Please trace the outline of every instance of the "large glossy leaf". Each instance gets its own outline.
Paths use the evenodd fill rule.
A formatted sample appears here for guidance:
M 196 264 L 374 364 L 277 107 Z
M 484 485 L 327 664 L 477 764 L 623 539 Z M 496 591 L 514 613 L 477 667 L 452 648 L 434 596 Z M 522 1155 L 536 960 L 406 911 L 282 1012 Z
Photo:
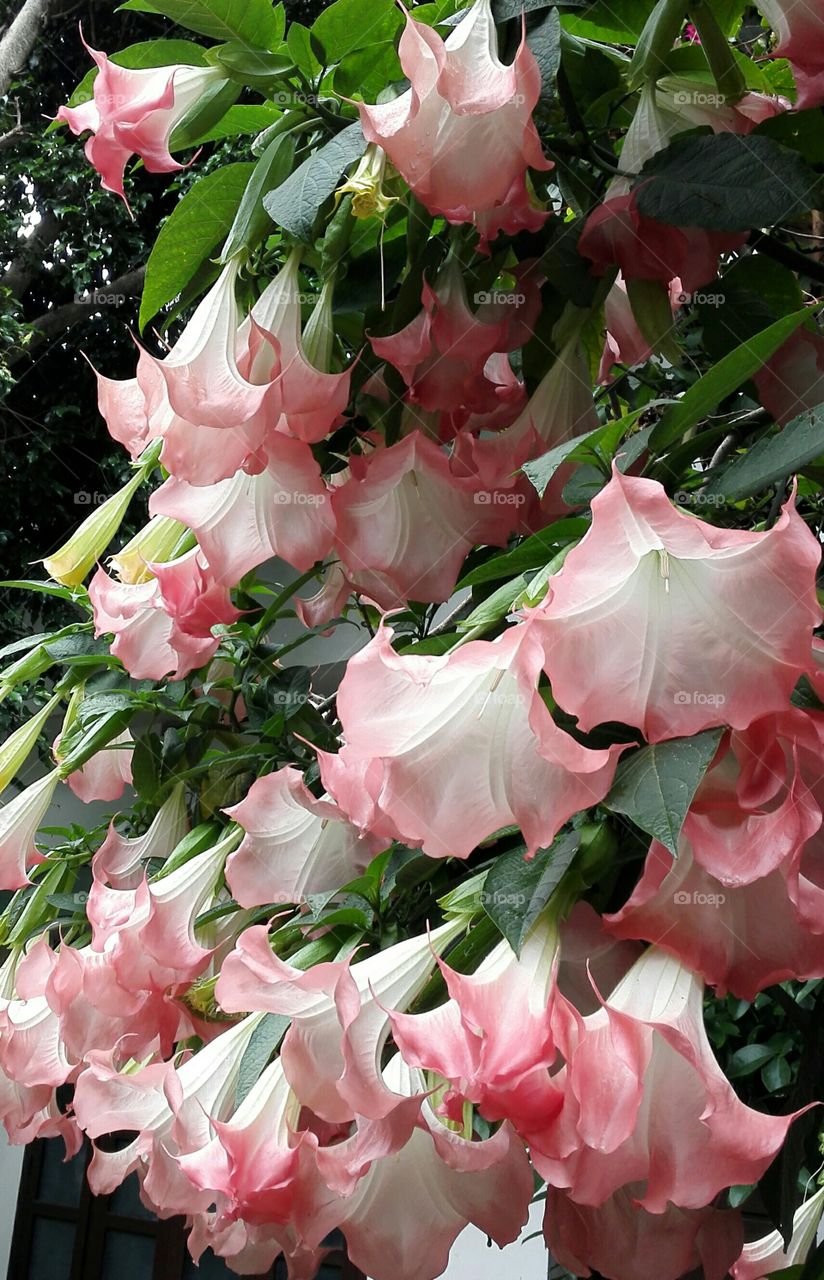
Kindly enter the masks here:
M 274 191 L 263 197 L 263 205 L 272 220 L 298 238 L 304 240 L 310 239 L 318 210 L 335 189 L 344 170 L 362 154 L 366 144 L 359 122 L 355 122 L 344 129 L 325 145 L 315 152 L 284 182 Z
M 482 898 L 484 909 L 518 955 L 538 916 L 547 904 L 573 860 L 579 848 L 580 836 L 577 831 L 562 832 L 548 849 L 539 850 L 531 860 L 526 860 L 523 847 L 501 855 L 495 862 L 486 879 Z
M 270 48 L 280 40 L 282 31 L 278 15 L 269 0 L 127 0 L 121 8 L 159 14 L 188 29 L 214 40 L 238 40 L 257 48 Z
M 776 482 L 787 478 L 824 453 L 824 406 L 818 406 L 793 420 L 777 434 L 764 437 L 709 482 L 702 492 L 708 496 L 724 496 L 732 501 L 755 494 Z
M 679 837 L 685 818 L 699 785 L 715 755 L 722 733 L 720 728 L 706 731 L 689 738 L 676 739 L 644 747 L 620 761 L 612 789 L 604 802 L 606 807 L 625 816 L 677 855 Z
M 285 1016 L 269 1013 L 255 1030 L 244 1053 L 239 1066 L 236 1093 L 236 1106 L 239 1106 L 261 1075 L 288 1028 L 291 1019 Z
M 224 240 L 233 222 L 254 166 L 248 162 L 225 166 L 197 182 L 180 201 L 162 228 L 148 259 L 139 319 L 141 329 L 163 307 L 179 295 L 201 265 Z
M 222 258 L 225 262 L 241 249 L 254 247 L 264 236 L 271 225 L 271 220 L 263 205 L 263 196 L 274 190 L 285 181 L 292 169 L 295 147 L 294 136 L 282 133 L 271 141 L 261 156 L 248 182 L 224 246 Z
M 635 190 L 639 212 L 664 223 L 732 232 L 780 224 L 817 205 L 821 191 L 821 179 L 796 152 L 767 137 L 726 134 L 680 138 L 647 161 Z

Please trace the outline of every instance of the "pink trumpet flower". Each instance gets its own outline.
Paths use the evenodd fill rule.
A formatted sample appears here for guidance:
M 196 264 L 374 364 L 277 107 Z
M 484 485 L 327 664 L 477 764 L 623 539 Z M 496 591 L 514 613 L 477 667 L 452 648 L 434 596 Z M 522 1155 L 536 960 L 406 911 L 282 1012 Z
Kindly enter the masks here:
M 440 1074 L 452 1087 L 443 1104 L 459 1117 L 465 1098 L 476 1105 L 488 1120 L 509 1119 L 517 1129 L 536 1120 L 547 1121 L 562 1108 L 562 1096 L 553 1086 L 549 1073 L 558 1056 L 552 1026 L 559 944 L 557 923 L 545 913 L 534 927 L 519 957 L 505 940 L 495 947 L 472 975 L 461 975 L 439 960 L 450 998 L 447 1002 L 421 1014 L 390 1012 L 393 1038 L 407 1064 Z
M 551 581 L 547 600 L 531 614 L 545 645 L 545 667 L 560 706 L 577 717 L 583 730 L 612 719 L 639 727 L 650 742 L 694 733 L 724 722 L 742 730 L 758 717 L 784 708 L 799 677 L 809 668 L 811 634 L 822 618 L 814 590 L 821 549 L 789 499 L 773 529 L 760 533 L 717 528 L 675 508 L 658 482 L 627 477 L 614 468 L 611 482 L 592 500 L 593 526 Z
M 795 880 L 795 894 L 814 901 L 819 915 L 819 931 L 814 931 L 793 902 L 781 869 L 742 885 L 729 885 L 711 875 L 696 861 L 688 836 L 693 831 L 688 817 L 677 858 L 656 841 L 651 846 L 641 879 L 624 908 L 605 919 L 616 938 L 641 939 L 657 944 L 699 974 L 723 996 L 727 991 L 751 1002 L 760 991 L 785 980 L 818 977 L 824 972 L 824 926 L 820 915 L 824 901 L 824 868 L 819 855 L 816 882 L 799 873 Z
M 644 1187 L 635 1183 L 616 1192 L 604 1203 L 596 1207 L 576 1203 L 566 1192 L 548 1187 L 544 1221 L 544 1234 L 553 1258 L 575 1276 L 589 1277 L 593 1266 L 605 1280 L 676 1280 L 699 1269 L 703 1280 L 724 1280 L 743 1243 L 743 1230 L 739 1212 L 710 1207 L 685 1210 L 670 1204 L 662 1213 L 651 1213 L 637 1204 Z
M 757 1182 L 782 1144 L 794 1116 L 769 1116 L 750 1109 L 740 1102 L 713 1055 L 703 1022 L 703 984 L 695 975 L 663 951 L 652 947 L 638 960 L 597 1012 L 585 1018 L 559 1000 L 556 1021 L 559 1048 L 566 1063 L 553 1079 L 563 1093 L 564 1109 L 548 1127 L 525 1134 L 536 1170 L 556 1189 L 569 1191 L 574 1202 L 597 1208 L 622 1188 L 640 1183 L 635 1203 L 652 1214 L 664 1214 L 670 1204 L 686 1210 L 705 1208 L 724 1187 Z
M 753 377 L 761 403 L 779 425 L 784 426 L 794 419 L 824 402 L 824 339 L 817 333 L 802 327 L 791 336 Z
M 95 855 L 94 865 L 99 876 L 113 889 L 134 889 L 141 880 L 144 864 L 153 859 L 165 860 L 189 830 L 183 785 L 177 785 L 161 806 L 146 831 L 141 836 L 129 837 L 121 835 L 116 828 L 114 822 L 110 823 L 106 838 Z
M 192 528 L 218 582 L 234 587 L 245 573 L 277 555 L 302 572 L 326 555 L 332 548 L 333 526 L 329 495 L 308 444 L 281 435 L 268 453 L 268 463 L 261 472 L 251 475 L 240 469 L 230 478 L 209 486 L 195 486 L 171 476 L 150 498 L 150 514 L 172 516 Z
M 405 328 L 390 336 L 370 338 L 375 355 L 398 369 L 407 387 L 406 402 L 427 413 L 446 414 L 454 430 L 465 424 L 473 414 L 488 415 L 500 410 L 502 392 L 512 377 L 505 354 L 528 340 L 540 309 L 540 282 L 534 263 L 525 263 L 515 272 L 516 288 L 484 295 L 476 312 L 469 307 L 462 271 L 457 259 L 449 258 L 433 286 L 424 281 L 422 297 L 423 309 Z M 501 376 L 501 361 L 508 371 Z
M 413 1129 L 407 1142 L 398 1151 L 375 1160 L 344 1199 L 321 1189 L 315 1203 L 308 1203 L 303 1234 L 308 1246 L 317 1246 L 332 1229 L 341 1228 L 353 1263 L 376 1280 L 433 1280 L 445 1270 L 453 1242 L 466 1225 L 473 1223 L 501 1247 L 516 1240 L 527 1218 L 533 1180 L 523 1145 L 507 1125 L 487 1141 L 475 1142 L 444 1127 L 427 1101 L 422 1102 L 422 1125 Z M 421 1073 L 408 1069 L 400 1055 L 393 1056 L 384 1072 L 384 1088 L 394 1096 L 418 1097 L 426 1087 Z M 420 1248 L 422 1223 L 426 1231 L 426 1249 Z
M 55 119 L 67 122 L 75 136 L 91 130 L 85 149 L 87 158 L 101 176 L 103 188 L 120 196 L 128 206 L 124 191 L 124 170 L 132 155 L 139 156 L 150 173 L 175 172 L 185 167 L 172 157 L 169 148 L 170 135 L 183 118 L 199 101 L 208 87 L 224 78 L 219 68 L 178 64 L 138 69 L 120 66 L 105 54 L 92 48 L 83 40 L 84 45 L 98 68 L 91 99 L 74 107 L 62 106 Z
M 265 926 L 255 926 L 242 934 L 233 952 L 225 959 L 216 988 L 216 999 L 228 1013 L 252 1010 L 283 1014 L 293 1019 L 280 1050 L 286 1076 L 301 1102 L 322 1119 L 333 1123 L 349 1121 L 356 1114 L 382 1121 L 403 1101 L 383 1087 L 380 1076 L 380 1054 L 390 1032 L 389 1009 L 403 1009 L 420 993 L 435 966 L 437 953 L 457 938 L 464 927 L 460 920 L 447 923 L 428 935 L 412 937 L 350 966 L 342 962 L 317 965 L 304 973 L 273 955 Z
M 102 750 L 95 755 L 81 768 L 68 775 L 66 780 L 73 793 L 84 803 L 99 801 L 109 802 L 120 799 L 126 786 L 132 782 L 131 764 L 134 742 L 127 729 Z M 60 762 L 59 737 L 54 741 L 53 751 L 56 761 Z
M 243 800 L 226 811 L 246 832 L 240 846 L 228 857 L 225 874 L 237 903 L 246 908 L 278 902 L 301 903 L 307 894 L 338 888 L 364 870 L 370 859 L 384 847 L 385 842 L 361 834 L 328 798 L 316 799 L 308 790 L 298 769 L 286 767 L 256 780 Z
M 797 3 L 792 0 L 757 0 L 757 8 L 779 38 L 774 53 L 789 60 L 794 71 L 798 93 L 796 105 L 798 109 L 814 108 L 824 102 L 824 15 L 816 3 Z
M 123 1130 L 137 1134 L 129 1145 L 115 1153 L 96 1146 L 89 1170 L 89 1182 L 95 1194 L 111 1194 L 132 1171 L 140 1171 L 145 1200 L 164 1216 L 207 1209 L 214 1197 L 200 1193 L 178 1167 L 177 1156 L 184 1153 L 176 1139 L 180 1138 L 186 1150 L 202 1148 L 211 1138 L 211 1124 L 232 1115 L 238 1074 L 249 1043 L 263 1016 L 246 1018 L 226 1030 L 181 1064 L 163 1061 L 116 1071 L 108 1053 L 90 1053 L 75 1087 L 74 1110 L 81 1128 L 92 1139 Z
M 765 1280 L 806 1262 L 810 1251 L 814 1248 L 824 1208 L 824 1187 L 806 1200 L 794 1214 L 792 1236 L 786 1249 L 780 1231 L 774 1231 L 759 1239 L 744 1245 L 740 1257 L 732 1269 L 733 1280 Z
M 27 868 L 43 861 L 43 856 L 36 850 L 35 837 L 45 817 L 60 779 L 57 770 L 52 770 L 17 794 L 0 808 L 0 890 L 12 890 L 20 888 L 28 883 Z
M 620 747 L 591 751 L 557 727 L 536 687 L 542 659 L 540 642 L 530 623 L 511 628 L 493 642 L 475 641 L 445 656 L 400 656 L 391 648 L 392 631 L 384 624 L 373 640 L 350 660 L 338 693 L 338 713 L 343 724 L 345 744 L 338 755 L 321 754 L 321 776 L 328 791 L 356 825 L 420 846 L 428 856 L 466 858 L 480 842 L 512 822 L 520 826 L 530 854 L 550 844 L 562 825 L 575 813 L 602 800 L 611 785 Z M 367 720 L 363 715 L 363 706 L 373 708 Z
M 433 214 L 440 214 L 455 224 L 474 220 L 487 240 L 502 230 L 511 235 L 522 228 L 539 229 L 547 215 L 530 204 L 525 182 L 527 169 L 545 170 L 553 167 L 544 157 L 531 115 L 542 90 L 540 69 L 523 36 L 513 63 L 507 67 L 499 60 L 496 31 L 490 0 L 476 0 L 468 14 L 444 42 L 436 32 L 408 15 L 399 50 L 402 68 L 412 87 L 404 94 L 379 106 L 357 103 L 366 140 L 379 144 L 418 198 Z
M 215 653 L 220 640 L 211 632 L 214 625 L 231 623 L 241 616 L 230 602 L 228 589 L 217 582 L 200 549 L 196 547 L 175 561 L 147 566 L 155 576 L 143 584 L 117 583 L 100 567 L 89 586 L 89 595 L 94 611 L 96 634 L 114 633 L 112 651 L 135 679 L 159 679 L 167 675 L 179 679 L 207 662 Z
M 349 582 L 384 609 L 391 609 L 412 600 L 442 602 L 450 597 L 469 549 L 479 543 L 503 546 L 517 521 L 522 495 L 488 490 L 477 479 L 455 474 L 443 449 L 417 431 L 397 443 L 350 459 L 349 478 L 332 490 L 332 508 L 336 522 L 335 547 Z

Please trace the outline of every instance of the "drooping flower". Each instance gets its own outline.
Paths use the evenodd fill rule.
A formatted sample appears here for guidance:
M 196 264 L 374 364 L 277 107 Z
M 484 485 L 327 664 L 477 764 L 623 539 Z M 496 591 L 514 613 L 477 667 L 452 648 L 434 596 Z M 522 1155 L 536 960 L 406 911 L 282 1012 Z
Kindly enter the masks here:
M 758 717 L 784 708 L 796 682 L 809 665 L 810 636 L 821 616 L 814 591 L 821 550 L 789 500 L 774 527 L 764 533 L 719 529 L 676 509 L 657 482 L 627 477 L 614 468 L 611 482 L 592 500 L 593 526 L 551 582 L 547 601 L 532 613 L 546 648 L 545 666 L 560 706 L 577 716 L 584 731 L 611 719 L 639 727 L 650 741 L 691 734 L 722 722 L 743 729 Z
M 496 359 L 505 360 L 505 354 L 528 340 L 540 307 L 539 288 L 541 281 L 534 263 L 524 263 L 515 273 L 515 286 L 510 290 L 498 290 L 480 295 L 480 305 L 475 313 L 469 306 L 462 270 L 456 258 L 449 258 L 432 287 L 424 280 L 421 312 L 399 332 L 385 337 L 371 337 L 374 354 L 397 369 L 407 387 L 406 402 L 426 414 L 439 414 L 440 436 L 448 438 L 463 427 L 473 415 L 490 415 L 501 407 L 502 395 L 509 395 L 508 385 L 502 382 Z
M 422 1126 L 413 1129 L 407 1142 L 396 1152 L 375 1160 L 344 1199 L 320 1187 L 304 1212 L 303 1234 L 308 1246 L 319 1245 L 328 1233 L 338 1227 L 346 1238 L 348 1256 L 356 1266 L 377 1280 L 432 1280 L 446 1269 L 452 1244 L 464 1227 L 472 1222 L 501 1247 L 516 1240 L 528 1215 L 532 1179 L 524 1147 L 507 1125 L 491 1138 L 477 1143 L 442 1126 L 428 1101 L 422 1102 Z M 384 1087 L 395 1095 L 413 1097 L 424 1090 L 423 1075 L 406 1067 L 399 1055 L 392 1057 L 384 1073 Z M 421 1229 L 426 1231 L 426 1248 L 421 1248 Z
M 816 107 L 824 101 L 824 16 L 815 4 L 801 4 L 788 0 L 757 0 L 757 8 L 779 38 L 774 53 L 789 60 L 794 71 L 798 93 L 796 108 L 805 109 Z
M 82 40 L 98 69 L 91 99 L 74 107 L 60 107 L 56 119 L 67 123 L 75 136 L 91 130 L 85 149 L 87 158 L 101 176 L 104 189 L 120 195 L 128 207 L 123 186 L 124 170 L 132 155 L 139 155 L 149 173 L 172 172 L 185 167 L 173 158 L 169 150 L 169 141 L 175 127 L 200 99 L 207 89 L 223 78 L 219 67 L 173 65 L 136 69 L 120 66 L 103 52 L 93 49 Z
M 518 519 L 522 495 L 489 491 L 477 478 L 456 475 L 444 450 L 417 431 L 393 445 L 350 459 L 349 478 L 332 490 L 332 508 L 336 522 L 335 547 L 350 583 L 387 610 L 410 600 L 443 602 L 450 597 L 467 553 L 477 543 L 504 545 Z
M 567 1192 L 548 1187 L 544 1221 L 544 1235 L 553 1258 L 574 1275 L 589 1276 L 591 1267 L 610 1280 L 678 1280 L 697 1269 L 705 1280 L 724 1280 L 741 1248 L 744 1233 L 739 1212 L 714 1208 L 682 1209 L 670 1204 L 662 1213 L 650 1213 L 636 1202 L 643 1192 L 643 1184 L 628 1185 L 596 1207 L 576 1203 Z
M 436 964 L 435 956 L 461 933 L 464 924 L 453 920 L 426 935 L 413 936 L 350 966 L 342 962 L 319 964 L 305 972 L 280 960 L 271 950 L 266 927 L 256 925 L 242 934 L 233 952 L 224 961 L 216 987 L 216 999 L 227 1012 L 264 1011 L 292 1017 L 280 1052 L 286 1076 L 301 1102 L 322 1119 L 333 1123 L 350 1121 L 356 1114 L 381 1120 L 389 1116 L 403 1101 L 383 1086 L 380 1073 L 380 1055 L 390 1033 L 389 1010 L 403 1010 L 421 992 Z
M 653 353 L 650 344 L 641 332 L 631 306 L 624 278 L 619 274 L 608 295 L 605 304 L 605 344 L 598 375 L 598 383 L 607 384 L 611 381 L 613 368 L 616 364 L 629 367 L 645 363 Z M 685 297 L 681 280 L 676 277 L 670 284 L 669 293 L 673 316 Z
M 309 792 L 298 769 L 286 767 L 256 780 L 243 800 L 225 812 L 245 830 L 243 841 L 227 860 L 226 875 L 234 897 L 243 908 L 279 902 L 301 903 L 307 894 L 338 888 L 363 870 L 373 854 L 379 852 L 383 842 L 362 835 L 328 798 L 318 800 Z
M 399 656 L 391 646 L 392 630 L 384 625 L 374 639 L 350 660 L 338 693 L 338 709 L 346 742 L 337 756 L 321 754 L 321 775 L 328 790 L 356 825 L 418 845 L 431 857 L 467 857 L 478 843 L 512 822 L 521 827 L 529 852 L 548 846 L 569 816 L 598 802 L 609 790 L 620 748 L 590 751 L 557 727 L 536 687 L 542 658 L 540 643 L 529 624 L 511 628 L 494 642 L 475 641 L 446 656 Z M 372 708 L 366 719 L 363 706 Z
M 652 947 L 635 964 L 596 1013 L 583 1017 L 559 999 L 555 1024 L 564 1065 L 554 1078 L 564 1097 L 563 1111 L 546 1128 L 525 1134 L 535 1167 L 555 1189 L 567 1190 L 578 1205 L 600 1206 L 622 1188 L 641 1183 L 635 1203 L 652 1214 L 665 1214 L 671 1204 L 683 1209 L 704 1209 L 724 1187 L 757 1182 L 782 1144 L 794 1116 L 770 1116 L 755 1111 L 742 1104 L 714 1058 L 703 1020 L 703 983 L 677 960 Z
M 133 1170 L 141 1170 L 143 1193 L 163 1216 L 180 1210 L 172 1206 L 180 1202 L 191 1211 L 208 1208 L 210 1200 L 197 1191 L 177 1165 L 171 1151 L 177 1119 L 185 1121 L 190 1132 L 197 1126 L 201 1146 L 210 1138 L 210 1121 L 223 1119 L 234 1110 L 235 1086 L 243 1057 L 263 1015 L 247 1017 L 212 1040 L 179 1067 L 168 1061 L 118 1071 L 113 1067 L 110 1054 L 91 1052 L 77 1081 L 73 1106 L 80 1126 L 91 1140 L 123 1130 L 137 1135 L 124 1149 L 112 1152 L 96 1146 L 88 1172 L 90 1186 L 95 1194 L 111 1194 Z
M 815 1244 L 824 1206 L 824 1187 L 806 1200 L 795 1212 L 791 1239 L 786 1249 L 781 1233 L 776 1230 L 757 1240 L 745 1244 L 738 1260 L 731 1269 L 734 1280 L 766 1280 L 770 1276 L 788 1270 L 806 1262 L 811 1249 Z
M 174 562 L 150 565 L 154 577 L 143 584 L 117 583 L 100 567 L 88 588 L 94 611 L 96 635 L 113 633 L 112 651 L 135 679 L 159 679 L 168 674 L 177 680 L 207 662 L 215 653 L 220 640 L 212 632 L 213 625 L 230 623 L 240 615 L 230 602 L 227 588 L 216 581 L 202 552 L 197 546 Z
M 233 477 L 209 486 L 194 486 L 171 476 L 150 498 L 150 511 L 156 515 L 173 516 L 192 529 L 217 581 L 233 587 L 245 573 L 277 555 L 303 572 L 332 549 L 332 520 L 329 496 L 308 444 L 282 435 L 268 452 L 268 463 L 261 472 L 251 475 L 240 469 Z
M 474 1103 L 487 1120 L 509 1119 L 518 1129 L 537 1119 L 546 1122 L 562 1108 L 562 1097 L 552 1084 L 548 1070 L 556 1063 L 557 1053 L 552 1024 L 559 945 L 557 922 L 546 913 L 535 925 L 518 957 L 506 940 L 498 944 L 471 975 L 459 974 L 441 959 L 439 963 L 450 998 L 443 1004 L 421 1014 L 390 1013 L 393 1037 L 406 1064 L 438 1074 L 452 1085 L 442 1105 L 456 1118 L 461 1114 L 464 1100 Z
M 366 140 L 380 145 L 421 202 L 431 211 L 454 223 L 476 221 L 488 239 L 502 229 L 511 235 L 522 228 L 539 229 L 547 215 L 530 204 L 525 184 L 526 169 L 546 170 L 552 166 L 544 157 L 531 115 L 540 95 L 541 75 L 536 61 L 523 38 L 512 65 L 506 66 L 499 59 L 495 24 L 489 0 L 476 0 L 470 11 L 444 42 L 433 30 L 408 15 L 399 50 L 402 69 L 412 85 L 407 92 L 379 106 L 357 103 Z
M 125 731 L 113 739 L 109 745 L 90 758 L 87 763 L 67 776 L 66 781 L 73 792 L 84 804 L 96 801 L 110 802 L 120 798 L 125 788 L 132 780 L 131 764 L 134 747 L 134 742 L 129 731 Z M 59 763 L 59 739 L 54 744 L 55 756 Z
M 26 871 L 28 867 L 43 861 L 43 856 L 36 849 L 34 842 L 36 834 L 45 817 L 60 779 L 57 769 L 47 773 L 6 802 L 0 810 L 0 890 L 13 890 L 23 887 L 28 881 Z
M 650 941 L 675 956 L 715 987 L 720 996 L 730 991 L 741 999 L 752 1001 L 761 990 L 789 979 L 804 979 L 824 976 L 824 931 L 814 931 L 793 902 L 782 870 L 775 870 L 746 884 L 729 885 L 707 872 L 696 860 L 688 836 L 692 830 L 688 816 L 677 859 L 657 841 L 652 843 L 640 882 L 623 908 L 605 919 L 616 937 Z M 819 915 L 824 898 L 824 874 L 819 866 L 818 884 L 799 873 L 794 894 L 814 899 Z
M 134 888 L 141 881 L 143 865 L 153 859 L 165 860 L 187 833 L 189 826 L 186 809 L 184 788 L 179 784 L 171 792 L 143 834 L 130 838 L 120 834 L 112 820 L 109 826 L 107 836 L 95 855 L 94 864 L 103 880 L 115 889 Z
M 761 403 L 779 425 L 784 426 L 794 419 L 824 402 L 824 339 L 817 333 L 801 327 L 791 336 L 753 377 Z

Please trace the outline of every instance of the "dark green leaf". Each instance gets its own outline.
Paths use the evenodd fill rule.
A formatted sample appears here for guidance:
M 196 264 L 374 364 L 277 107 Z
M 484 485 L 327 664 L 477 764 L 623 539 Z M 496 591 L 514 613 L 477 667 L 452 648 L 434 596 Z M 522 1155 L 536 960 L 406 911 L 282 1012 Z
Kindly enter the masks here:
M 221 168 L 198 181 L 179 202 L 161 230 L 148 259 L 139 319 L 140 329 L 163 307 L 176 297 L 229 231 L 255 166 L 249 163 L 235 163 Z
M 264 208 L 274 221 L 299 239 L 310 240 L 319 208 L 335 189 L 344 170 L 361 156 L 366 145 L 359 122 L 354 122 L 312 155 L 279 187 L 263 198 Z
M 561 62 L 561 24 L 557 9 L 549 8 L 539 22 L 528 31 L 527 44 L 540 67 L 542 84 L 541 93 L 542 98 L 552 98 L 555 93 L 555 82 Z
M 775 1056 L 773 1049 L 765 1045 L 750 1044 L 744 1046 L 733 1054 L 728 1063 L 726 1073 L 729 1079 L 736 1079 L 745 1077 L 757 1071 L 761 1068 Z
M 322 10 L 311 29 L 311 34 L 321 42 L 325 55 L 326 65 L 337 63 L 356 50 L 368 48 L 375 52 L 378 46 L 392 43 L 403 24 L 403 15 L 393 0 L 336 0 Z
M 180 25 L 214 40 L 227 41 L 237 39 L 253 47 L 269 48 L 281 39 L 278 18 L 269 0 L 128 0 L 121 8 L 160 14 Z
M 677 404 L 666 412 L 650 437 L 650 448 L 661 453 L 681 438 L 687 431 L 701 423 L 722 401 L 761 368 L 802 323 L 810 319 L 810 310 L 805 308 L 774 322 L 755 336 L 739 345 L 692 385 Z
M 562 832 L 548 849 L 539 850 L 531 860 L 526 861 L 523 848 L 514 850 L 497 858 L 487 877 L 482 894 L 484 909 L 518 955 L 536 920 L 547 904 L 576 855 L 580 840 L 579 832 Z
M 240 1105 L 259 1078 L 283 1038 L 291 1020 L 283 1015 L 268 1013 L 252 1035 L 240 1063 L 238 1074 L 236 1096 L 236 1106 Z
M 681 138 L 649 159 L 635 188 L 640 213 L 664 223 L 730 232 L 775 225 L 817 205 L 820 193 L 820 178 L 795 152 L 766 137 L 726 134 Z
M 458 584 L 458 588 L 481 584 L 524 573 L 530 569 L 542 568 L 556 554 L 560 546 L 583 536 L 589 528 L 589 521 L 581 517 L 572 517 L 557 522 L 529 537 L 517 547 L 478 566 L 467 574 Z
M 769 435 L 756 442 L 744 455 L 736 459 L 720 474 L 712 479 L 702 492 L 708 496 L 721 495 L 732 501 L 755 494 L 798 471 L 824 453 L 824 406 L 819 406 L 804 413 L 785 426 L 778 434 Z
M 294 158 L 295 144 L 293 135 L 282 134 L 271 141 L 257 163 L 248 182 L 224 246 L 222 257 L 226 262 L 242 248 L 254 248 L 271 226 L 271 221 L 263 206 L 263 196 L 275 189 L 283 183 L 291 171 Z
M 608 808 L 627 817 L 644 831 L 651 835 L 677 856 L 678 841 L 685 817 L 699 785 L 713 759 L 723 731 L 719 727 L 688 738 L 682 738 L 643 747 L 620 762 L 612 789 L 604 803 Z
M 258 49 L 249 49 L 244 45 L 233 42 L 216 50 L 215 57 L 220 66 L 243 83 L 255 84 L 259 82 L 266 82 L 286 76 L 294 70 L 295 64 L 291 57 Z

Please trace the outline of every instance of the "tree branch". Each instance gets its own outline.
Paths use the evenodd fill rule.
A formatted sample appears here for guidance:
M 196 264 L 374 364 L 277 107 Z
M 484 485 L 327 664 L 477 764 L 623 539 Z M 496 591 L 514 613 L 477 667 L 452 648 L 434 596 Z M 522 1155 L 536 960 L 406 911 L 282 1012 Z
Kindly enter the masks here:
M 7 363 L 10 368 L 21 362 L 36 351 L 47 341 L 86 318 L 95 311 L 118 307 L 126 297 L 134 297 L 140 294 L 146 268 L 142 266 L 111 281 L 95 286 L 95 292 L 88 298 L 77 298 L 73 301 L 53 308 L 30 322 L 33 332 L 30 340 L 25 347 L 12 354 Z
M 23 6 L 0 39 L 0 96 L 4 96 L 7 92 L 13 76 L 24 66 L 45 23 L 52 0 L 24 0 Z

